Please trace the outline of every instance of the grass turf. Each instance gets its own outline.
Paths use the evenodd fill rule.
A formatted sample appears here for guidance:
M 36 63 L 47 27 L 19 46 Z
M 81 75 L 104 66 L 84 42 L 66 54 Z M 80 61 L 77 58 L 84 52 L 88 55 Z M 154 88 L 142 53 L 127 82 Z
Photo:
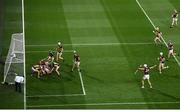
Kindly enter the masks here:
M 6 55 L 7 55 L 11 39 L 11 35 L 14 33 L 18 33 L 22 32 L 22 25 L 21 27 L 22 22 L 21 17 L 22 13 L 21 8 L 21 0 L 12 0 L 14 1 L 8 0 L 1 0 L 0 3 L 1 8 L 0 9 L 0 27 L 1 25 L 0 34 L 0 53 L 0 57 L 2 61 L 5 61 Z M 0 84 L 0 102 L 1 100 L 0 107 L 2 109 L 7 109 L 11 108 L 20 109 L 24 108 L 24 94 L 15 92 L 14 84 L 9 86 Z M 4 75 L 3 71 L 4 69 L 2 64 L 0 64 L 0 75 L 1 83 L 3 80 L 3 75 Z

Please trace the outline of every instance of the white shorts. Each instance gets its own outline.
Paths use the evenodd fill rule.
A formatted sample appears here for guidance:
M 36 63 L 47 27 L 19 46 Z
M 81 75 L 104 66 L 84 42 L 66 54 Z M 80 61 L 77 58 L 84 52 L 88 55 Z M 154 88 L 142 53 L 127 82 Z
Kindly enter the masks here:
M 160 67 L 164 67 L 164 63 L 160 63 L 160 65 L 159 63 Z
M 62 56 L 62 52 L 57 52 L 57 56 Z
M 158 37 L 155 37 L 154 41 L 155 40 L 156 41 L 157 40 L 161 41 L 162 40 Z
M 173 18 L 173 21 L 176 22 L 178 21 L 178 18 Z
M 74 64 L 79 67 L 80 66 L 80 62 L 74 61 Z
M 45 67 L 44 69 L 47 74 L 48 72 L 48 74 L 52 72 L 47 68 Z
M 150 76 L 148 75 L 144 75 L 143 78 L 143 80 L 147 80 L 145 79 L 149 80 Z
M 172 48 L 170 51 L 169 49 L 169 54 L 173 54 L 174 53 Z

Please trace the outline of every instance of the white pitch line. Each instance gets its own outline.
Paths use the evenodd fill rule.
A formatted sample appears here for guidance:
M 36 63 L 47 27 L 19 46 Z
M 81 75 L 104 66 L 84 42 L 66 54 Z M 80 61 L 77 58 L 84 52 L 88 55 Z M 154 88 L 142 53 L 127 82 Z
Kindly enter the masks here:
M 112 46 L 127 45 L 151 45 L 155 43 L 146 42 L 146 43 L 139 42 L 139 43 L 128 42 L 130 43 L 85 43 L 71 44 L 63 44 L 63 46 Z M 53 46 L 57 46 L 57 44 L 49 44 L 47 45 L 26 45 L 26 47 L 46 47 L 51 46 L 49 47 Z
M 39 51 L 26 51 L 26 53 L 48 53 L 50 51 L 41 50 L 37 50 Z M 64 53 L 71 53 L 75 50 L 65 50 Z M 55 52 L 54 50 L 53 52 Z
M 27 104 L 27 107 L 31 108 L 36 107 L 57 107 L 60 106 L 58 107 L 69 106 L 104 106 L 108 105 L 106 106 L 111 105 L 144 105 L 148 104 L 146 105 L 157 104 L 180 104 L 180 102 L 129 102 L 125 103 L 121 102 L 123 103 L 90 103 L 76 104 L 63 104 L 59 105 L 61 104 L 47 105 L 30 105 L 28 106 Z
M 86 93 L 83 81 L 81 72 L 79 72 L 80 79 L 81 83 L 82 90 L 84 95 L 86 95 Z
M 27 98 L 40 97 L 60 97 L 73 96 L 84 96 L 84 94 L 65 94 L 63 95 L 34 95 L 26 96 Z
M 136 1 L 138 5 L 141 9 L 147 18 L 150 22 L 151 24 L 154 28 L 155 30 L 156 26 L 155 25 L 150 18 L 142 6 L 139 2 L 138 0 L 136 0 Z M 180 63 L 174 54 L 173 56 L 174 58 L 180 67 Z M 161 37 L 163 41 L 167 48 L 168 48 L 168 46 L 166 42 L 163 37 Z

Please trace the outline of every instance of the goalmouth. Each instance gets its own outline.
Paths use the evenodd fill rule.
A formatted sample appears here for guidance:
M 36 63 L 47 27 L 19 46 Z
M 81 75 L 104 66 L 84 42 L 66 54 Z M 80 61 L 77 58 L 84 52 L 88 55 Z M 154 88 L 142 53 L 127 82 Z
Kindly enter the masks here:
M 8 54 L 6 58 L 4 69 L 4 78 L 2 83 L 13 84 L 14 84 L 14 80 L 16 75 L 24 76 L 24 68 L 25 62 L 23 61 L 25 61 L 24 57 L 25 53 L 24 38 L 23 33 L 14 33 L 16 34 L 12 34 L 11 41 L 9 48 Z

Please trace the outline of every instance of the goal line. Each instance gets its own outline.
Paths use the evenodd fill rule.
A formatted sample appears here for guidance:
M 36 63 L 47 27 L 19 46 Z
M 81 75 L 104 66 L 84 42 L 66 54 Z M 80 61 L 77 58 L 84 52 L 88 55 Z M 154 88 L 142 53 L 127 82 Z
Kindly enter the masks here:
M 26 106 L 30 108 L 37 107 L 35 108 L 42 107 L 60 107 L 75 106 L 104 106 L 119 105 L 145 105 L 160 104 L 180 104 L 180 102 L 178 101 L 176 102 L 124 102 L 120 103 L 122 102 L 117 103 L 119 102 L 115 103 L 88 103 L 74 104 L 59 104 L 45 105 L 28 105 Z

